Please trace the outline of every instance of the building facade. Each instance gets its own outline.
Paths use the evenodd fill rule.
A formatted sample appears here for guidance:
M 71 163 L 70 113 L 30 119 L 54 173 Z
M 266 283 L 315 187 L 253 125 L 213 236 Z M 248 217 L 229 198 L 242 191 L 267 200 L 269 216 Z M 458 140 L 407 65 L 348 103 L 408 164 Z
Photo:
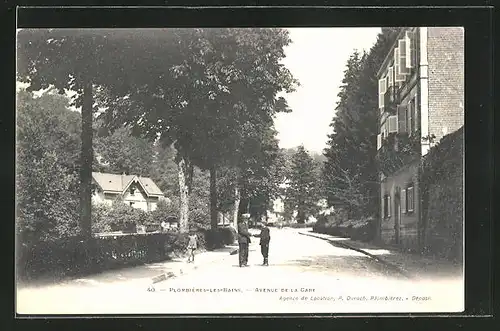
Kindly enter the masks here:
M 444 136 L 459 129 L 464 123 L 464 29 L 459 27 L 409 27 L 400 29 L 396 40 L 390 49 L 378 73 L 379 90 L 380 129 L 377 139 L 377 156 L 380 167 L 380 201 L 381 213 L 379 239 L 388 244 L 392 244 L 410 250 L 418 250 L 423 242 L 421 205 L 419 181 L 421 160 L 432 146 Z
M 160 199 L 164 199 L 164 194 L 150 178 L 124 174 L 120 175 L 107 173 L 93 172 L 93 187 L 92 200 L 96 203 L 104 203 L 110 206 L 115 200 L 120 199 L 125 203 L 135 208 L 141 209 L 147 212 L 155 210 Z

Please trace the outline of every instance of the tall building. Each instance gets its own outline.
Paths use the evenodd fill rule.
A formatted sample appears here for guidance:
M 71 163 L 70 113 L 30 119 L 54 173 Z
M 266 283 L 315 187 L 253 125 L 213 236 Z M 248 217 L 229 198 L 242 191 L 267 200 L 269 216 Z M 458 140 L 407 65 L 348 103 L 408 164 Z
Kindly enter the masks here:
M 464 123 L 464 29 L 459 27 L 409 27 L 401 28 L 378 73 L 379 87 L 380 130 L 377 139 L 377 156 L 380 166 L 381 217 L 380 224 L 380 239 L 389 244 L 394 244 L 406 249 L 418 249 L 423 241 L 421 206 L 419 186 L 420 162 L 430 148 L 444 136 L 459 129 Z

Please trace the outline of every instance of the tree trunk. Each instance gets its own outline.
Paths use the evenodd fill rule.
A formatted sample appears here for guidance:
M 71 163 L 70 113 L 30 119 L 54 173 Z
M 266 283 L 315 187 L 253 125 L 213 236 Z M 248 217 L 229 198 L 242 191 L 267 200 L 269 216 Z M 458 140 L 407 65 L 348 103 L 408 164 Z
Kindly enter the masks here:
M 179 224 L 179 228 L 181 232 L 188 232 L 189 196 L 189 187 L 188 168 L 187 163 L 184 157 L 180 157 L 178 163 L 178 172 L 180 195 L 180 207 Z
M 298 207 L 297 216 L 297 223 L 301 224 L 305 223 L 305 216 L 304 207 L 303 205 L 299 203 Z
M 233 215 L 233 225 L 236 230 L 237 228 L 239 212 L 239 208 L 241 197 L 240 191 L 238 183 L 236 183 L 235 186 L 234 190 L 235 196 Z
M 92 138 L 93 134 L 92 125 L 92 116 L 93 98 L 92 83 L 89 81 L 84 82 L 83 91 L 83 101 L 81 113 L 82 114 L 81 149 L 80 187 L 80 234 L 86 238 L 90 238 L 92 236 L 91 225 L 91 197 L 92 175 L 92 165 L 93 157 Z
M 217 216 L 217 191 L 216 180 L 217 176 L 215 167 L 213 165 L 210 169 L 210 203 L 211 225 L 211 229 L 214 230 L 217 228 L 218 219 Z

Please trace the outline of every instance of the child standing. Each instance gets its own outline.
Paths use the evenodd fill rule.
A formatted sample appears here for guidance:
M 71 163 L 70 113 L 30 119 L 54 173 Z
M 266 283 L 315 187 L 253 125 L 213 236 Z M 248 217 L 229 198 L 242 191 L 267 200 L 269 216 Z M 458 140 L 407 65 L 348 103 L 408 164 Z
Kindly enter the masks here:
M 197 238 L 196 234 L 190 234 L 189 236 L 187 249 L 188 251 L 188 261 L 186 262 L 190 263 L 194 262 L 195 252 L 195 251 L 197 248 Z
M 263 264 L 264 266 L 268 266 L 268 255 L 269 251 L 270 235 L 270 231 L 266 224 L 261 222 L 260 227 L 261 231 L 259 235 L 253 235 L 260 238 L 261 253 L 263 257 Z

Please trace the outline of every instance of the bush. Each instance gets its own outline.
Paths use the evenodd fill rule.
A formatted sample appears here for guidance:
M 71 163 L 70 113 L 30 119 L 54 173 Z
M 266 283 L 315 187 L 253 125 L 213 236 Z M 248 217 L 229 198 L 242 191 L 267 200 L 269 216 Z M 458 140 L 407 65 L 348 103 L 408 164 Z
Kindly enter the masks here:
M 62 276 L 82 275 L 120 267 L 161 261 L 176 256 L 185 254 L 188 241 L 188 233 L 170 232 L 169 233 L 135 234 L 101 237 L 86 240 L 77 236 L 61 239 L 20 245 L 16 259 L 18 279 L 29 279 L 48 274 Z M 206 232 L 197 232 L 198 238 L 198 246 L 201 251 L 206 247 Z
M 206 230 L 210 229 L 210 208 L 207 199 L 204 197 L 193 196 L 190 200 L 189 209 L 189 226 L 190 230 L 198 231 L 203 229 Z
M 335 222 L 335 219 L 328 216 L 320 216 L 313 229 L 314 232 L 350 238 L 354 240 L 367 241 L 373 240 L 376 234 L 377 226 L 376 218 L 372 217 L 368 217 L 357 220 L 348 220 L 341 223 Z
M 158 228 L 162 221 L 167 220 L 165 219 L 173 218 L 177 219 L 179 214 L 179 204 L 178 199 L 174 199 L 170 201 L 164 200 L 160 200 L 157 205 L 157 207 L 154 211 L 150 212 L 148 216 L 147 225 Z
M 312 223 L 296 223 L 284 224 L 285 227 L 296 228 L 304 228 L 313 227 L 313 230 L 316 224 L 316 222 Z
M 457 261 L 462 261 L 463 247 L 463 182 L 464 132 L 462 128 L 446 136 L 435 146 L 430 149 L 424 160 L 423 165 L 421 186 L 422 198 L 422 214 L 425 238 L 424 239 L 425 247 L 423 247 L 424 253 L 442 257 Z
M 236 230 L 231 227 L 226 227 L 222 228 L 218 228 L 214 230 L 208 229 L 202 230 L 206 243 L 206 249 L 214 249 L 223 247 L 225 245 L 229 245 L 234 244 L 237 239 L 238 234 L 237 234 Z

